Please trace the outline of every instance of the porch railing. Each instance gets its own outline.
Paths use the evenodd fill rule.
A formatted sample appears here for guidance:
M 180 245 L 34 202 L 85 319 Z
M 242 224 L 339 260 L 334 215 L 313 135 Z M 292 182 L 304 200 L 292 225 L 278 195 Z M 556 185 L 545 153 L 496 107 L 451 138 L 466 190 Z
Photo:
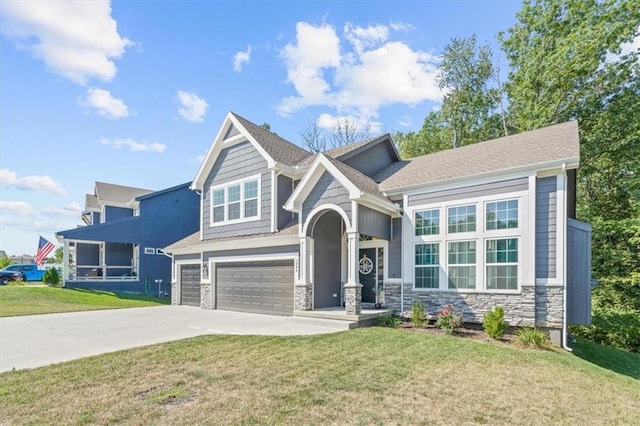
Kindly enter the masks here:
M 69 272 L 67 279 L 71 281 L 104 280 L 138 280 L 138 272 L 137 267 L 134 267 L 122 265 L 78 265 L 69 267 Z

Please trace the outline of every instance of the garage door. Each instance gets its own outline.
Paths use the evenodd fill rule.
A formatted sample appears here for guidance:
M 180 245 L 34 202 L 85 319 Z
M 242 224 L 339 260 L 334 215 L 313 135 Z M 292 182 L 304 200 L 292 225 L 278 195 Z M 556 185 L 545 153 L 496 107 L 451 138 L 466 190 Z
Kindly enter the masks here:
M 200 265 L 182 265 L 180 269 L 181 271 L 181 287 L 180 292 L 182 305 L 200 306 Z
M 217 263 L 216 268 L 216 304 L 218 309 L 277 315 L 291 315 L 293 311 L 294 287 L 294 264 L 292 260 L 282 260 L 279 261 Z

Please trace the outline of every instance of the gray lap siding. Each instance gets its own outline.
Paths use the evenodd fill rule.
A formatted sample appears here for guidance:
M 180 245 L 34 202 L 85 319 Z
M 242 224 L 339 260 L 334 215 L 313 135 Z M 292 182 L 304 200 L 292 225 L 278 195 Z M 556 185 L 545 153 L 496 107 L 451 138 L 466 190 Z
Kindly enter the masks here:
M 210 239 L 266 233 L 271 232 L 271 173 L 267 166 L 267 162 L 248 141 L 222 150 L 215 163 L 205 183 L 202 195 L 203 212 L 202 216 L 203 236 L 205 240 Z M 213 226 L 210 225 L 211 203 L 211 187 L 216 186 L 252 176 L 260 173 L 260 210 L 261 214 L 260 219 L 246 222 Z

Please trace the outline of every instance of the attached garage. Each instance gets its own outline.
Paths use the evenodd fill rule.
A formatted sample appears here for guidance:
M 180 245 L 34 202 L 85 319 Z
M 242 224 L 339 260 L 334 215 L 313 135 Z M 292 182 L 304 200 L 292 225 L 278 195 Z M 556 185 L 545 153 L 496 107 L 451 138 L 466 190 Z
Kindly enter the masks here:
M 294 260 L 275 260 L 269 261 L 217 263 L 215 269 L 216 303 L 217 309 L 230 310 L 264 314 L 283 315 L 291 315 L 293 311 L 294 293 Z
M 180 304 L 200 307 L 200 282 L 201 278 L 200 271 L 200 267 L 197 263 L 193 265 L 182 265 L 180 268 Z

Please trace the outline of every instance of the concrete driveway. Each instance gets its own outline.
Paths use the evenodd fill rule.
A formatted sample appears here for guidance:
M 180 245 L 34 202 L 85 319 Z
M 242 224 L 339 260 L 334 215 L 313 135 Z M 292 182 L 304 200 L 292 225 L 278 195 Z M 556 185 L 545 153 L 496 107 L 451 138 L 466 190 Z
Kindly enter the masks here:
M 348 322 L 344 321 L 263 315 L 214 310 L 203 310 L 197 307 L 177 306 L 151 307 L 66 313 L 0 318 L 0 372 L 16 369 L 31 368 L 119 350 L 210 334 L 263 335 L 283 336 L 331 333 L 348 329 Z

